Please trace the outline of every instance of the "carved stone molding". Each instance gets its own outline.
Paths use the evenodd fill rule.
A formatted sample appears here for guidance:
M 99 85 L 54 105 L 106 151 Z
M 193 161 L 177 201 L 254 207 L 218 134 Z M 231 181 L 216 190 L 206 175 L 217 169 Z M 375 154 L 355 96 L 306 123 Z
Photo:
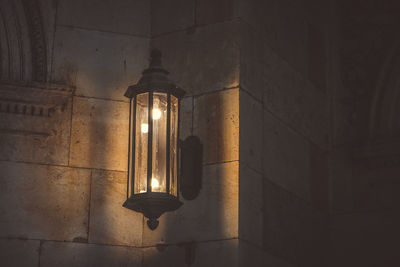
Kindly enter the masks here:
M 60 85 L 34 82 L 12 82 L 0 81 L 0 148 L 0 160 L 13 160 L 44 163 L 49 163 L 66 164 L 68 160 L 69 141 L 71 120 L 71 105 L 74 88 Z
M 31 80 L 45 82 L 47 78 L 47 73 L 48 69 L 47 65 L 48 49 L 45 27 L 41 7 L 41 2 L 37 0 L 0 0 L 0 79 L 5 80 Z

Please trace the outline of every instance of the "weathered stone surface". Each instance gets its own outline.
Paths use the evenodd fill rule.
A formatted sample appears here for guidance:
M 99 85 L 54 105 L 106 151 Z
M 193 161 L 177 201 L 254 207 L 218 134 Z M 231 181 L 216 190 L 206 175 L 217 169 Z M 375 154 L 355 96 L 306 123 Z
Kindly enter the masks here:
M 310 190 L 310 145 L 308 141 L 297 133 L 287 127 L 280 122 L 272 115 L 268 111 L 264 111 L 264 132 L 263 153 L 264 157 L 263 162 L 264 174 L 271 180 L 286 189 L 296 194 L 307 201 L 311 201 Z
M 0 239 L 0 261 L 3 266 L 9 266 L 24 267 L 37 266 L 39 259 L 39 251 L 40 241 L 27 240 L 5 239 Z
M 400 222 L 400 215 L 398 211 L 381 211 L 379 212 L 366 212 L 349 214 L 337 215 L 332 218 L 332 229 L 331 233 L 332 247 L 331 253 L 329 258 L 332 262 L 331 266 L 342 266 L 346 267 L 355 266 L 385 266 L 392 267 L 399 266 L 400 262 L 398 255 L 398 241 L 400 237 L 400 231 L 398 226 Z
M 143 248 L 143 267 L 156 267 L 160 266 L 171 267 L 181 267 L 188 266 L 186 262 L 187 258 L 186 259 L 186 254 L 192 253 L 193 248 L 196 244 L 190 244 L 186 245 L 181 245 L 177 246 L 173 245 L 169 246 L 165 246 L 161 245 L 156 247 Z M 189 257 L 187 261 L 192 261 L 191 257 Z
M 160 49 L 163 53 L 163 65 L 170 73 L 170 78 L 186 91 L 188 95 L 194 95 L 226 88 L 230 88 L 238 86 L 239 82 L 239 58 L 238 35 L 238 22 L 228 22 L 202 27 L 198 27 L 186 32 L 181 31 L 157 37 L 152 40 L 152 47 Z
M 194 134 L 200 137 L 203 147 L 203 163 L 213 163 L 230 161 L 234 160 L 238 160 L 239 154 L 239 89 L 232 89 L 204 95 L 195 98 L 194 105 Z
M 126 199 L 127 181 L 126 172 L 105 171 L 97 170 L 93 170 L 92 177 L 91 192 L 90 215 L 89 238 L 89 242 L 94 243 L 100 243 L 120 245 L 141 246 L 143 223 L 143 218 L 142 214 L 127 209 L 121 206 Z
M 234 0 L 222 0 L 218 1 L 208 0 L 197 0 L 196 3 L 196 21 L 198 25 L 210 24 L 230 20 L 233 18 L 234 12 Z
M 177 245 L 167 246 L 160 245 L 156 247 L 145 248 L 144 252 L 143 267 L 149 267 L 164 266 L 169 267 L 190 266 L 201 267 L 205 266 L 209 267 L 226 266 L 230 266 L 234 267 L 238 266 L 238 239 L 233 239 L 231 240 L 212 241 L 199 243 L 193 242 L 185 243 Z
M 194 260 L 193 264 L 189 266 L 199 267 L 208 266 L 212 267 L 227 266 L 237 267 L 239 259 L 238 254 L 238 247 L 239 239 L 233 239 L 231 240 L 226 240 L 206 242 L 198 244 L 195 251 Z
M 327 215 L 314 209 L 307 203 L 291 193 L 272 183 L 264 176 L 263 196 L 264 194 L 264 210 L 263 247 L 275 255 L 292 262 L 298 263 L 302 266 L 326 266 L 325 259 L 327 244 L 328 228 Z
M 262 238 L 263 224 L 263 179 L 262 175 L 247 167 L 247 166 L 240 163 L 239 174 L 239 238 L 260 246 L 262 246 Z
M 151 29 L 153 37 L 162 34 L 169 33 L 173 31 L 181 30 L 186 29 L 194 25 L 195 21 L 195 0 L 172 0 L 168 1 L 160 0 L 151 0 Z
M 193 132 L 193 108 L 194 98 L 192 97 L 186 97 L 181 100 L 180 111 L 180 126 L 179 131 L 180 139 L 184 140 L 186 137 L 190 136 Z
M 54 81 L 66 83 L 77 87 L 76 95 L 81 95 L 101 98 L 127 100 L 124 96 L 124 94 L 128 86 L 136 83 L 139 79 L 144 68 L 148 67 L 149 39 L 125 35 L 77 29 L 59 26 L 57 28 L 54 52 L 54 72 L 52 78 Z
M 129 104 L 124 102 L 113 101 L 76 97 L 74 97 L 72 125 L 70 163 L 73 166 L 115 170 L 126 170 L 127 162 L 128 145 L 129 109 Z
M 247 165 L 252 168 L 260 172 L 264 171 L 263 170 L 262 166 L 263 154 L 263 146 L 262 148 L 263 140 L 263 114 L 262 103 L 250 96 L 247 92 L 240 90 L 239 94 L 240 126 L 239 142 L 240 148 L 239 153 L 240 163 Z
M 0 160 L 7 160 L 44 163 L 48 164 L 53 163 L 63 165 L 68 165 L 68 156 L 71 120 L 71 91 L 67 92 L 69 88 L 56 88 L 49 84 L 9 83 L 3 82 L 0 86 Z
M 185 203 L 179 209 L 173 212 L 169 212 L 161 216 L 159 225 L 157 229 L 153 231 L 146 226 L 143 233 L 143 245 L 145 246 L 163 243 L 169 244 L 173 243 L 190 242 L 194 240 L 199 241 L 232 238 L 238 238 L 238 162 L 231 162 L 229 163 L 208 165 L 203 168 L 202 188 L 198 197 L 194 200 L 190 201 L 185 201 L 181 196 L 181 200 Z
M 258 36 L 257 40 L 264 39 L 265 44 L 267 44 L 291 65 L 305 77 L 314 78 L 315 63 L 320 64 L 321 70 L 319 78 L 325 79 L 325 57 L 326 49 L 324 41 L 325 36 L 320 39 L 315 37 L 315 29 L 320 33 L 326 35 L 327 29 L 327 21 L 332 18 L 330 10 L 332 9 L 331 5 L 327 2 L 310 0 L 300 1 L 293 3 L 289 1 L 261 0 L 237 0 L 235 6 L 235 16 L 240 18 L 258 32 Z M 318 63 L 312 58 L 319 55 Z
M 0 222 L 0 236 L 7 237 L 16 237 L 38 239 L 65 240 L 72 240 L 76 238 L 87 238 L 88 208 L 89 203 L 90 179 L 90 170 L 19 163 L 1 162 L 0 192 L 0 214 L 2 214 L 2 218 Z
M 271 254 L 267 251 L 263 250 L 259 247 L 253 245 L 245 241 L 239 240 L 239 266 L 242 267 L 252 266 L 253 267 L 265 267 L 269 266 L 274 267 L 295 267 L 295 265 L 288 262 L 282 259 Z
M 205 266 L 209 267 L 226 266 L 230 266 L 234 267 L 238 266 L 238 239 L 233 239 L 231 240 L 227 240 L 204 242 L 199 243 L 193 242 L 169 246 L 161 246 L 146 248 L 144 250 L 144 254 L 143 267 L 151 267 L 164 266 L 169 267 L 190 266 L 201 267 Z
M 136 0 L 134 1 L 124 0 L 116 2 L 111 0 L 100 1 L 92 0 L 81 1 L 77 0 L 60 0 L 58 7 L 58 24 L 94 30 L 135 35 L 150 36 L 150 1 L 144 0 Z
M 291 66 L 281 57 L 266 43 L 253 31 L 243 23 L 241 24 L 242 38 L 241 44 L 240 85 L 258 99 L 263 101 L 265 107 L 287 124 L 296 129 L 315 143 L 322 147 L 326 147 L 328 142 L 329 119 L 328 118 L 328 97 L 324 92 L 318 89 Z
M 116 246 L 109 246 L 80 243 L 50 242 L 46 242 L 42 245 L 40 266 L 47 267 L 59 266 L 60 267 L 68 267 L 72 266 L 76 267 L 99 266 L 97 267 L 137 266 L 141 266 L 142 253 L 140 249 L 130 247 Z

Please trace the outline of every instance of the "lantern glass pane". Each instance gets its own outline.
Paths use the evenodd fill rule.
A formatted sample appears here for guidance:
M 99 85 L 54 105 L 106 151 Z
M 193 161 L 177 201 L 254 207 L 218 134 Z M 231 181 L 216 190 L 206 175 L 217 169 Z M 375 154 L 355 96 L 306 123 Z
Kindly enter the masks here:
M 153 98 L 153 107 L 152 114 L 153 130 L 152 153 L 152 173 L 151 184 L 152 192 L 166 192 L 166 153 L 167 111 L 167 94 L 163 93 L 154 93 Z
M 135 112 L 136 117 L 135 150 L 135 163 L 134 194 L 147 192 L 147 171 L 148 149 L 148 129 L 149 131 L 148 122 L 149 98 L 149 93 L 146 93 L 137 95 L 136 114 Z
M 178 111 L 179 107 L 177 98 L 171 95 L 171 108 L 170 131 L 170 154 L 169 152 L 170 158 L 170 193 L 173 195 L 177 196 L 177 187 L 178 165 L 177 157 L 178 145 Z

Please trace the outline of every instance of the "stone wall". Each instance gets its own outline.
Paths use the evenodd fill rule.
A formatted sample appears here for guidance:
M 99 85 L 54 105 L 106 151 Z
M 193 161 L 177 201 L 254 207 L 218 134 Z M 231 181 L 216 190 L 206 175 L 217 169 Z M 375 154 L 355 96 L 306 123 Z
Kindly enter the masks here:
M 170 3 L 171 9 L 162 1 L 134 0 L 108 1 L 56 1 L 38 0 L 45 34 L 48 75 L 44 81 L 36 81 L 29 75 L 24 79 L 12 78 L 3 79 L 0 85 L 1 112 L 0 116 L 0 163 L 1 167 L 0 182 L 1 216 L 0 223 L 1 265 L 8 266 L 219 266 L 224 265 L 237 266 L 238 234 L 239 116 L 239 53 L 236 22 L 231 22 L 231 14 L 209 14 L 214 8 L 213 1 L 181 1 L 182 10 Z M 148 228 L 142 215 L 122 207 L 126 194 L 126 181 L 129 103 L 123 95 L 128 85 L 136 83 L 147 64 L 151 46 L 158 48 L 164 53 L 163 61 L 173 80 L 188 92 L 182 103 L 182 139 L 191 134 L 199 136 L 204 146 L 203 184 L 199 195 L 194 201 L 185 201 L 181 209 L 161 216 L 159 226 L 154 232 Z M 181 11 L 184 16 L 176 15 L 180 22 L 167 18 Z M 10 0 L 1 4 L 13 5 Z
M 274 1 L 240 1 L 238 10 L 242 23 L 240 74 L 240 158 L 239 237 L 241 244 L 241 259 L 243 266 L 250 261 L 252 266 L 326 266 L 325 259 L 327 253 L 329 186 L 328 151 L 330 142 L 329 107 L 329 88 L 327 84 L 329 61 L 329 4 L 316 1 Z

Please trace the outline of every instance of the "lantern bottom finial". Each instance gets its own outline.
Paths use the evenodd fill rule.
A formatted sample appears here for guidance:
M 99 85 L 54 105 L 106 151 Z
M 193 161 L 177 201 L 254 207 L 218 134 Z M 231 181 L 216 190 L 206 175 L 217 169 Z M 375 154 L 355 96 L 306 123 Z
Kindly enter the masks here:
M 159 223 L 158 219 L 156 219 L 152 218 L 153 219 L 149 219 L 147 222 L 148 227 L 152 230 L 154 230 L 158 227 Z
M 123 205 L 126 208 L 139 212 L 143 213 L 143 215 L 149 219 L 147 222 L 148 227 L 152 230 L 156 229 L 159 223 L 158 219 L 162 214 L 166 212 L 175 210 L 179 208 L 182 204 L 177 197 L 166 193 L 150 192 L 152 193 L 146 193 L 136 194 L 128 198 Z

